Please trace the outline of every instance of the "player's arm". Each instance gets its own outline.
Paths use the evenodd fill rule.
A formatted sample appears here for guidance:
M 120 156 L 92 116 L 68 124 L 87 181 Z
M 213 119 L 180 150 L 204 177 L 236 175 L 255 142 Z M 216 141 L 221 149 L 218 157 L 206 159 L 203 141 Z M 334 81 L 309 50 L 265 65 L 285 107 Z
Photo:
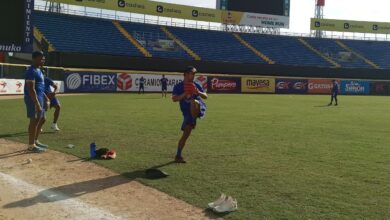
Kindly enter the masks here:
M 26 85 L 29 92 L 30 97 L 34 104 L 37 111 L 40 112 L 42 111 L 42 106 L 40 106 L 35 88 L 35 81 L 33 80 L 26 80 Z
M 185 94 L 184 92 L 183 94 L 179 95 L 174 95 L 176 94 L 172 95 L 172 98 L 173 102 L 178 102 L 184 99 L 186 95 Z

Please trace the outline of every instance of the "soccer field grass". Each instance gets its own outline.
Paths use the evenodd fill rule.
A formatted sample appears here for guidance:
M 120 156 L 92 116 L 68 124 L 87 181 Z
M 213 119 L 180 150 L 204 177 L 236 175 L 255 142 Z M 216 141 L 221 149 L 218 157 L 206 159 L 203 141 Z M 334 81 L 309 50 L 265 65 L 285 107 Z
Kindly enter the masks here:
M 186 201 L 199 207 L 203 207 L 224 192 L 238 199 L 239 210 L 223 217 L 230 219 L 390 219 L 390 115 L 390 97 L 340 96 L 340 106 L 324 107 L 329 101 L 329 96 L 263 95 L 211 95 L 207 101 L 208 111 L 205 119 L 199 122 L 183 153 L 188 163 L 184 165 L 168 164 L 173 159 L 180 134 L 181 116 L 178 105 L 169 99 L 161 99 L 157 93 L 140 96 L 133 94 L 98 94 L 94 95 L 60 97 L 63 109 L 59 125 L 62 131 L 58 133 L 49 132 L 49 123 L 44 127 L 48 132 L 41 135 L 40 142 L 49 143 L 52 149 L 70 153 L 83 158 L 88 156 L 90 143 L 95 140 L 98 146 L 117 149 L 118 159 L 95 162 Z M 27 121 L 23 100 L 0 100 L 0 137 L 27 142 Z M 161 169 L 172 175 L 168 178 L 159 180 L 142 179 L 144 169 L 160 165 Z M 69 144 L 75 144 L 75 149 L 64 148 Z M 49 122 L 52 116 L 52 110 L 49 114 Z

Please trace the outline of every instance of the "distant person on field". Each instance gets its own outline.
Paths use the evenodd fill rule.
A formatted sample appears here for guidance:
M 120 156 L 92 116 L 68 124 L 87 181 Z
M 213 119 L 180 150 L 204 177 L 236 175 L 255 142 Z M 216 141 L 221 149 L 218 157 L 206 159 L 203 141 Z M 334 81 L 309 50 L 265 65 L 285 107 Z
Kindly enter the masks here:
M 162 75 L 162 78 L 160 79 L 162 90 L 162 97 L 165 97 L 165 99 L 167 94 L 168 80 L 165 76 L 166 75 Z
M 339 105 L 338 104 L 338 100 L 337 98 L 339 91 L 339 86 L 336 80 L 332 80 L 331 98 L 331 102 L 329 104 L 330 107 L 333 103 L 333 100 L 335 100 L 335 106 Z
M 26 106 L 27 116 L 30 120 L 28 129 L 29 137 L 28 150 L 37 153 L 44 152 L 49 146 L 39 142 L 38 138 L 41 132 L 42 125 L 45 123 L 45 109 L 47 109 L 49 104 L 49 100 L 44 92 L 45 88 L 44 80 L 44 76 L 40 68 L 45 62 L 45 58 L 43 52 L 37 51 L 32 53 L 32 64 L 27 70 L 25 74 L 24 101 Z
M 53 82 L 53 80 L 48 77 L 47 78 L 47 74 L 45 74 L 45 81 L 44 79 L 45 85 L 45 93 L 48 98 L 49 98 L 50 102 L 50 108 L 55 108 L 53 123 L 52 122 L 51 129 L 53 129 L 55 131 L 60 131 L 59 127 L 58 127 L 57 123 L 60 113 L 61 108 L 60 103 L 57 97 L 56 98 L 56 93 L 57 93 L 59 89 L 57 85 Z M 51 89 L 54 88 L 54 90 Z
M 206 110 L 206 106 L 202 99 L 207 99 L 208 97 L 207 93 L 204 92 L 203 88 L 199 84 L 194 82 L 194 78 L 197 71 L 194 67 L 191 66 L 186 68 L 184 72 L 184 81 L 174 86 L 172 97 L 173 102 L 180 102 L 180 107 L 184 119 L 181 128 L 183 132 L 182 136 L 178 144 L 177 153 L 175 157 L 175 163 L 186 163 L 182 156 L 182 151 L 185 146 L 186 142 L 190 135 L 192 131 L 196 126 L 196 122 L 198 118 L 203 118 L 205 114 Z
M 142 75 L 141 78 L 139 80 L 139 93 L 137 94 L 141 94 L 141 89 L 144 95 L 145 92 L 144 88 L 145 80 L 145 79 Z

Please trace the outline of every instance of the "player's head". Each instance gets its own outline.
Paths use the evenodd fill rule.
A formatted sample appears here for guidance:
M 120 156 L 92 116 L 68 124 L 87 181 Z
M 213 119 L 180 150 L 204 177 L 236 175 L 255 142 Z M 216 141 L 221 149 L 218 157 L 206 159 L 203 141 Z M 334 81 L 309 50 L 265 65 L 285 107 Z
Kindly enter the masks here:
M 185 69 L 184 74 L 184 80 L 187 81 L 193 81 L 195 77 L 196 72 L 197 74 L 197 70 L 196 68 L 192 66 L 189 66 Z
M 34 51 L 32 54 L 32 62 L 35 67 L 40 67 L 44 65 L 45 63 L 45 57 L 42 51 Z
M 163 73 L 162 77 L 165 78 L 165 75 Z

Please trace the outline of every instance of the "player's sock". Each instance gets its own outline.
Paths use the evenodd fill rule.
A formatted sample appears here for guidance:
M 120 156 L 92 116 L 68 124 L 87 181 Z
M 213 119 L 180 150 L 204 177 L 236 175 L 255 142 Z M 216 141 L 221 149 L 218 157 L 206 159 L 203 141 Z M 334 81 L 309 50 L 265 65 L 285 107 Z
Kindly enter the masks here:
M 176 157 L 181 157 L 182 152 L 182 148 L 179 148 L 178 146 Z

